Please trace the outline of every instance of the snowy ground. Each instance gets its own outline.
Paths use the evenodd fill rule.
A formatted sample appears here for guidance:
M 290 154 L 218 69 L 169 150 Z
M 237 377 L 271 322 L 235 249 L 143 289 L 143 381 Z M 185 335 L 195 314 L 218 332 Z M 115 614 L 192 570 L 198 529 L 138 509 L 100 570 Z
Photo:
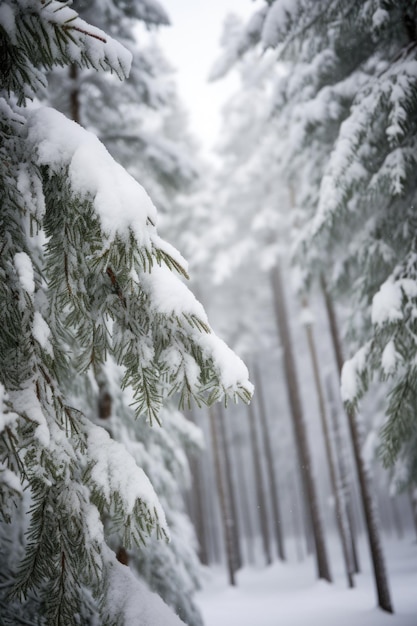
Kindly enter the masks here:
M 384 544 L 395 615 L 390 615 L 376 608 L 376 599 L 365 542 L 361 547 L 363 573 L 357 576 L 355 589 L 347 589 L 340 563 L 332 563 L 335 582 L 331 584 L 314 580 L 314 568 L 311 558 L 302 563 L 274 564 L 268 568 L 244 569 L 238 575 L 236 588 L 227 587 L 226 572 L 220 569 L 208 570 L 204 589 L 197 595 L 197 601 L 202 611 L 206 626 L 417 626 L 417 544 L 413 536 L 400 540 L 392 540 Z

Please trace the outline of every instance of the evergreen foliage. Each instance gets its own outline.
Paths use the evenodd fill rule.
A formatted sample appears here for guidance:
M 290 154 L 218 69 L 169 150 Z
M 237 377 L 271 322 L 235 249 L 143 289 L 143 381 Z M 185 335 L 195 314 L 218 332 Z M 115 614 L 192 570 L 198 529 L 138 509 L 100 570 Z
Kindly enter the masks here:
M 388 466 L 399 460 L 401 480 L 406 481 L 417 479 L 417 423 L 414 406 L 416 344 L 414 322 L 416 307 L 415 203 L 416 131 L 417 6 L 415 2 L 383 0 L 344 2 L 274 0 L 263 5 L 226 51 L 216 67 L 216 75 L 220 76 L 254 44 L 259 53 L 272 47 L 279 62 L 271 84 L 270 105 L 273 119 L 268 129 L 279 142 L 281 154 L 274 163 L 284 185 L 291 186 L 296 194 L 297 230 L 293 234 L 294 256 L 309 281 L 324 274 L 332 292 L 348 303 L 351 310 L 350 351 L 360 350 L 345 367 L 342 383 L 342 393 L 347 404 L 356 404 L 374 377 L 383 381 L 386 389 L 386 422 L 381 432 L 381 457 Z
M 110 518 L 112 531 L 121 535 L 125 546 L 140 545 L 151 532 L 162 538 L 168 533 L 163 510 L 146 476 L 123 447 L 87 417 L 74 400 L 74 384 L 112 358 L 122 370 L 122 387 L 132 387 L 135 416 L 146 415 L 149 421 L 158 421 L 164 398 L 177 393 L 183 406 L 193 398 L 200 404 L 233 397 L 251 398 L 246 368 L 211 331 L 203 309 L 174 272 L 186 275 L 185 263 L 178 253 L 156 235 L 156 211 L 147 193 L 111 157 L 95 137 L 52 109 L 23 106 L 46 84 L 45 71 L 58 64 L 112 71 L 121 78 L 128 75 L 131 57 L 124 47 L 84 21 L 66 4 L 57 1 L 9 0 L 0 6 L 2 89 L 0 102 L 1 198 L 1 362 L 0 463 L 2 512 L 0 574 L 4 623 L 19 624 L 29 599 L 35 622 L 50 624 L 160 624 L 177 624 L 180 620 L 158 605 L 124 565 L 119 564 L 106 542 L 104 520 Z M 142 3 L 151 10 L 155 3 Z M 13 587 L 11 596 L 3 597 Z

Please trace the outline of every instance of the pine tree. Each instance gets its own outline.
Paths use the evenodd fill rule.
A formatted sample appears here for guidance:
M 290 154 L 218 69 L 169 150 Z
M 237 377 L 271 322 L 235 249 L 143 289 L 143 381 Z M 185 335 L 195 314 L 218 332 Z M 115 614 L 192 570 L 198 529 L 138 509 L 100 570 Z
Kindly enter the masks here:
M 276 0 L 264 5 L 234 42 L 218 71 L 223 73 L 237 57 L 257 42 L 261 47 L 272 48 L 289 71 L 277 74 L 271 104 L 274 109 L 282 143 L 281 171 L 297 187 L 303 230 L 298 239 L 298 261 L 317 277 L 324 270 L 330 290 L 352 304 L 351 352 L 361 348 L 345 368 L 343 394 L 346 402 L 355 406 L 373 377 L 380 378 L 386 389 L 386 422 L 381 433 L 381 456 L 387 466 L 400 459 L 403 484 L 416 479 L 417 445 L 414 387 L 415 368 L 414 313 L 416 302 L 415 235 L 416 93 L 415 76 L 417 31 L 416 2 L 377 0 L 329 3 L 306 0 L 296 3 Z
M 342 378 L 342 394 L 348 406 L 358 468 L 362 476 L 361 445 L 353 409 L 375 373 L 379 374 L 387 390 L 387 422 L 381 433 L 381 454 L 386 464 L 391 464 L 401 455 L 403 459 L 405 480 L 413 479 L 416 455 L 413 386 L 412 382 L 415 352 L 412 326 L 415 289 L 413 207 L 415 196 L 414 168 L 415 162 L 415 107 L 416 3 L 378 1 L 360 2 L 313 2 L 306 0 L 296 3 L 276 0 L 264 5 L 240 37 L 235 38 L 233 53 L 224 59 L 223 70 L 255 42 L 265 48 L 273 48 L 288 71 L 278 73 L 273 86 L 271 103 L 284 157 L 279 160 L 281 175 L 296 188 L 301 230 L 295 239 L 296 259 L 310 277 L 325 276 L 335 293 L 347 299 L 353 310 L 351 325 L 351 350 L 363 346 L 345 366 Z M 389 612 L 392 608 L 384 573 L 375 564 L 380 606 Z M 374 510 L 368 505 L 366 511 L 371 513 L 374 538 L 375 525 Z
M 202 404 L 228 397 L 249 399 L 251 391 L 245 367 L 211 331 L 203 309 L 175 272 L 186 277 L 185 263 L 178 253 L 156 234 L 156 211 L 145 190 L 116 163 L 95 137 L 51 108 L 24 105 L 46 84 L 45 72 L 58 65 L 111 71 L 121 78 L 127 76 L 132 58 L 125 48 L 100 30 L 83 21 L 66 3 L 10 0 L 0 6 L 1 68 L 1 261 L 1 413 L 0 432 L 2 521 L 1 588 L 4 623 L 17 624 L 23 611 L 48 624 L 144 624 L 146 612 L 156 617 L 152 623 L 175 624 L 180 621 L 156 601 L 109 548 L 107 533 L 119 533 L 125 547 L 142 543 L 151 532 L 162 538 L 168 534 L 164 513 L 147 477 L 124 447 L 84 415 L 73 398 L 76 385 L 84 386 L 90 372 L 111 357 L 122 370 L 122 387 L 131 388 L 135 416 L 146 415 L 150 422 L 158 421 L 165 397 L 175 394 L 185 407 L 192 398 Z M 11 590 L 13 601 L 3 599 L 6 592 Z
M 187 136 L 186 119 L 181 119 L 181 108 L 172 78 L 172 72 L 154 38 L 154 28 L 167 24 L 168 18 L 160 6 L 155 6 L 153 11 L 146 10 L 147 3 L 136 2 L 132 5 L 118 2 L 107 3 L 106 10 L 101 10 L 100 3 L 85 0 L 72 3 L 80 16 L 106 32 L 110 32 L 130 50 L 133 60 L 129 78 L 121 83 L 114 75 L 75 67 L 54 69 L 48 76 L 47 101 L 86 129 L 95 132 L 114 158 L 137 180 L 144 186 L 155 204 L 165 215 L 159 230 L 170 236 L 169 222 L 171 214 L 176 212 L 179 192 L 187 189 L 197 176 L 191 141 Z M 106 365 L 95 369 L 97 385 L 83 392 L 88 401 L 82 411 L 89 416 L 93 416 L 101 397 L 106 400 L 108 422 L 106 426 L 113 438 L 127 445 L 129 441 L 152 442 L 155 457 L 154 464 L 146 463 L 146 471 L 168 515 L 171 542 L 149 541 L 138 550 L 125 550 L 120 544 L 114 546 L 139 576 L 173 608 L 189 626 L 201 626 L 202 619 L 193 600 L 193 593 L 200 585 L 200 568 L 196 557 L 192 554 L 195 544 L 183 506 L 182 494 L 176 485 L 186 484 L 187 468 L 183 468 L 180 477 L 175 459 L 189 443 L 186 437 L 178 438 L 175 430 L 164 428 L 164 438 L 160 437 L 140 420 L 135 422 L 132 430 L 132 412 L 125 404 L 129 402 L 117 384 L 112 384 L 114 365 L 109 358 Z M 133 455 L 140 466 L 144 468 L 144 461 L 135 445 Z M 175 410 L 175 424 L 183 419 Z M 164 424 L 172 420 L 165 410 Z M 154 479 L 158 473 L 165 477 L 163 481 Z M 173 435 L 174 441 L 170 442 L 168 433 Z M 175 129 L 170 128 L 175 116 Z M 159 445 L 166 451 L 158 452 Z M 173 458 L 168 457 L 171 449 Z

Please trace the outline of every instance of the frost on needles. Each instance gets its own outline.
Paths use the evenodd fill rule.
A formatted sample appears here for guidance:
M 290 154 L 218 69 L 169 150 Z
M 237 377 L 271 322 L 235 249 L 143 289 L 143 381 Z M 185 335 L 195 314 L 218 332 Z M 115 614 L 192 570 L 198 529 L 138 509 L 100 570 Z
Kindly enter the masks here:
M 45 72 L 54 66 L 70 64 L 114 72 L 122 79 L 129 71 L 130 53 L 104 33 L 82 21 L 66 3 L 29 0 L 9 0 L 0 6 L 0 22 L 2 87 L 0 97 L 0 179 L 1 183 L 0 276 L 1 301 L 0 456 L 1 513 L 0 606 L 5 624 L 15 624 L 24 615 L 26 623 L 179 625 L 180 620 L 138 582 L 129 569 L 119 564 L 106 543 L 103 520 L 110 518 L 127 546 L 143 542 L 152 532 L 162 538 L 169 536 L 164 514 L 149 480 L 123 447 L 69 403 L 73 381 L 98 369 L 110 357 L 123 371 L 122 387 L 131 387 L 136 414 L 157 422 L 165 398 L 176 394 L 182 407 L 194 400 L 199 404 L 239 397 L 249 402 L 252 391 L 246 367 L 212 331 L 202 307 L 185 286 L 186 265 L 179 253 L 156 234 L 156 211 L 146 191 L 113 160 L 98 139 L 53 109 L 25 105 L 45 83 Z

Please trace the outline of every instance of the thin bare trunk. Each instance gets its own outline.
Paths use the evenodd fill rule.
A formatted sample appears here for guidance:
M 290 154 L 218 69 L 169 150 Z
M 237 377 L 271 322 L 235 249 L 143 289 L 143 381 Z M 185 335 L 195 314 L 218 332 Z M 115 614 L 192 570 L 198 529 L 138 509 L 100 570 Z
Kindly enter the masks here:
M 276 542 L 278 555 L 281 560 L 286 560 L 285 548 L 284 544 L 282 528 L 282 517 L 280 507 L 278 486 L 275 472 L 271 442 L 271 439 L 267 422 L 266 406 L 265 408 L 262 382 L 257 364 L 253 363 L 253 370 L 256 393 L 255 398 L 258 402 L 260 422 L 263 438 L 263 446 L 265 451 L 265 455 L 267 471 L 270 484 L 270 495 Z
M 414 526 L 417 535 L 417 489 L 413 487 L 410 487 L 409 492 L 410 503 L 411 507 Z
M 311 457 L 299 392 L 299 388 L 290 336 L 290 332 L 281 277 L 280 269 L 277 265 L 272 275 L 272 283 L 277 323 L 284 359 L 284 366 L 295 437 L 298 451 L 304 488 L 311 517 L 315 548 L 317 572 L 318 578 L 332 582 L 327 554 L 322 521 L 320 513 L 317 493 L 312 470 Z
M 328 378 L 326 382 L 328 400 L 330 408 L 330 415 L 334 434 L 335 444 L 337 452 L 338 468 L 346 512 L 350 541 L 350 545 L 354 568 L 356 574 L 360 572 L 360 566 L 358 552 L 356 544 L 357 531 L 352 506 L 352 493 L 349 475 L 346 465 L 346 456 L 345 441 L 341 434 L 337 408 L 332 388 L 331 380 Z
M 191 490 L 191 495 L 193 507 L 193 512 L 194 524 L 199 548 L 198 553 L 200 561 L 205 565 L 209 565 L 208 548 L 208 538 L 206 524 L 206 516 L 204 508 L 204 497 L 205 491 L 202 478 L 201 456 L 193 455 L 189 457 L 189 461 L 192 479 Z M 194 410 L 185 412 L 185 416 L 192 422 L 197 424 L 197 419 Z
M 353 558 L 351 552 L 351 541 L 349 535 L 348 523 L 346 513 L 346 509 L 341 484 L 337 470 L 329 431 L 327 414 L 319 368 L 317 353 L 312 326 L 309 322 L 305 328 L 309 349 L 318 401 L 320 418 L 324 437 L 325 448 L 329 471 L 332 491 L 335 502 L 336 512 L 336 519 L 342 546 L 342 551 L 344 560 L 345 570 L 349 588 L 354 587 L 354 567 Z M 307 307 L 307 302 L 303 301 L 303 307 Z
M 301 496 L 298 477 L 294 474 L 291 474 L 289 478 L 289 483 L 291 502 L 291 512 L 294 526 L 293 526 L 295 535 L 294 536 L 296 547 L 296 551 L 297 557 L 300 562 L 304 559 L 303 538 L 306 534 L 303 532 L 302 515 L 302 507 Z
M 231 586 L 236 586 L 236 581 L 235 575 L 236 567 L 232 531 L 230 509 L 226 494 L 222 472 L 222 468 L 215 413 L 211 407 L 209 413 L 212 440 L 212 444 L 215 466 L 217 488 L 219 497 L 225 545 L 229 582 Z
M 258 509 L 265 559 L 268 565 L 272 563 L 272 558 L 269 534 L 268 516 L 262 473 L 259 445 L 256 426 L 256 417 L 254 411 L 253 404 L 248 405 L 250 434 L 252 446 L 255 477 L 257 504 Z
M 79 71 L 78 66 L 74 63 L 72 63 L 69 68 L 69 76 L 72 82 L 70 94 L 70 107 L 71 119 L 76 122 L 80 124 L 80 109 L 79 88 L 78 81 L 79 75 Z
M 380 536 L 377 517 L 377 513 L 371 486 L 371 477 L 364 461 L 362 453 L 363 443 L 355 412 L 348 409 L 347 415 L 360 489 L 373 568 L 379 607 L 386 612 L 393 613 L 393 609 Z M 343 365 L 343 355 L 333 303 L 327 290 L 323 276 L 322 285 L 337 365 L 340 375 Z
M 244 534 L 246 541 L 248 562 L 251 564 L 255 564 L 254 539 L 254 531 L 251 516 L 250 502 L 248 496 L 248 484 L 246 472 L 246 465 L 243 460 L 243 456 L 239 439 L 236 446 L 236 452 L 235 456 L 237 468 L 238 490 L 239 499 L 241 506 L 241 517 L 244 528 Z
M 240 541 L 240 527 L 238 519 L 234 486 L 233 485 L 233 480 L 230 456 L 230 450 L 227 438 L 225 418 L 221 405 L 218 405 L 218 409 L 217 413 L 219 426 L 219 432 L 223 456 L 224 466 L 225 485 L 226 485 L 230 509 L 230 514 L 233 532 L 234 551 L 236 560 L 236 569 L 240 569 L 242 566 L 242 557 Z

